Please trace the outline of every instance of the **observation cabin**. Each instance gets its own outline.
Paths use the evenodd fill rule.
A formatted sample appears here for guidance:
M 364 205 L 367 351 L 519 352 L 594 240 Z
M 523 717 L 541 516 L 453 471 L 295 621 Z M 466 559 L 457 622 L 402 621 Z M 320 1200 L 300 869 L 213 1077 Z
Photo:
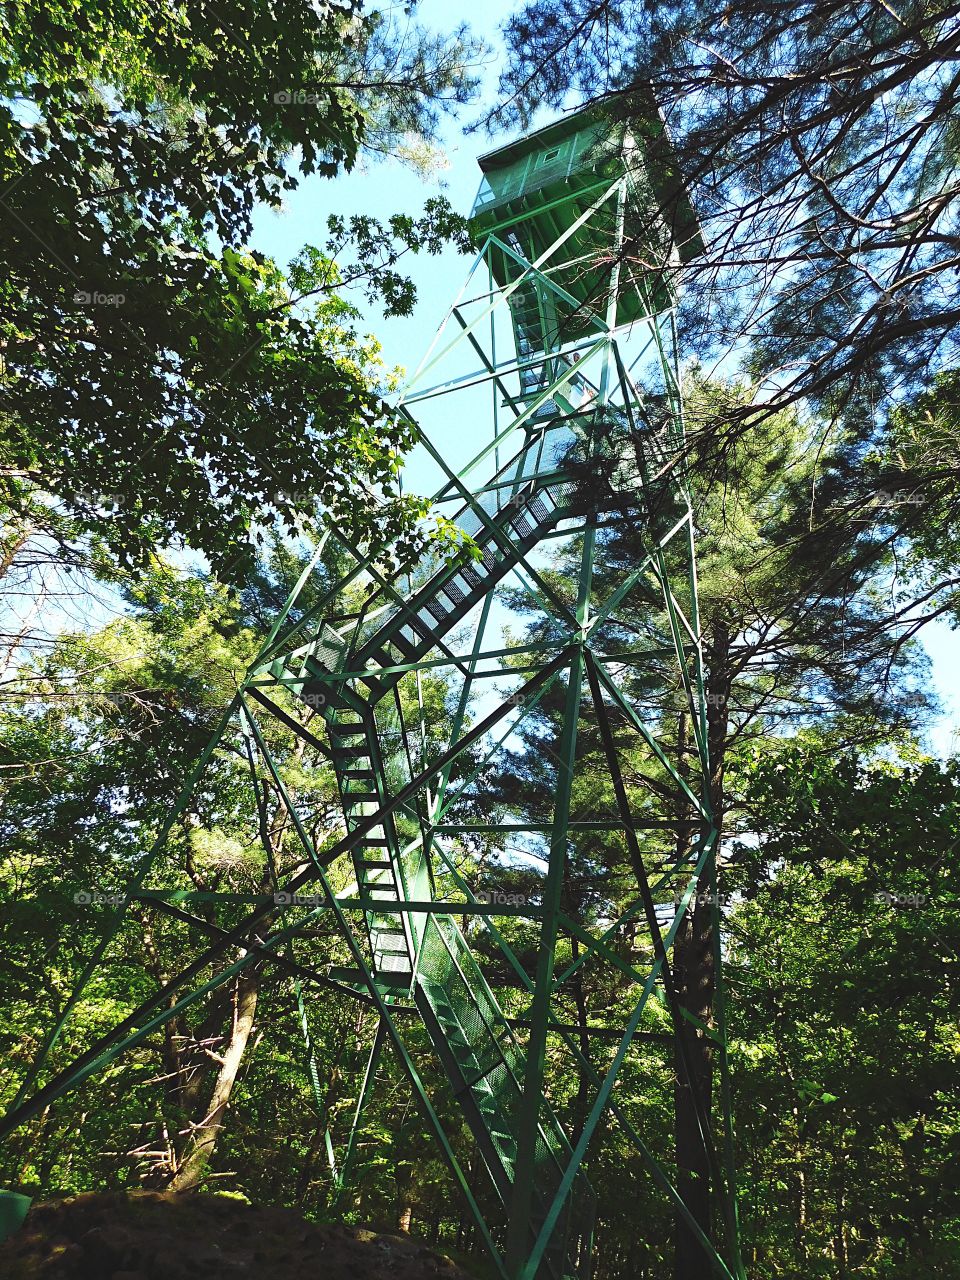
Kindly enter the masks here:
M 605 321 L 612 312 L 615 329 L 669 309 L 675 301 L 674 268 L 697 256 L 703 248 L 697 221 L 684 186 L 662 116 L 648 88 L 636 88 L 626 101 L 616 99 L 616 111 L 629 115 L 629 122 L 615 118 L 612 103 L 593 105 L 486 154 L 478 159 L 484 178 L 469 219 L 477 238 L 494 237 L 488 255 L 496 284 L 503 289 L 521 278 L 566 232 L 571 234 L 541 267 L 542 274 L 567 295 L 560 340 L 565 341 L 596 328 L 589 313 Z M 629 245 L 615 283 L 615 310 L 611 306 L 612 272 L 625 243 Z M 517 323 L 524 323 L 516 310 L 528 304 L 514 294 L 509 301 Z M 571 231 L 594 204 L 595 211 Z M 554 346 L 546 333 L 544 347 Z

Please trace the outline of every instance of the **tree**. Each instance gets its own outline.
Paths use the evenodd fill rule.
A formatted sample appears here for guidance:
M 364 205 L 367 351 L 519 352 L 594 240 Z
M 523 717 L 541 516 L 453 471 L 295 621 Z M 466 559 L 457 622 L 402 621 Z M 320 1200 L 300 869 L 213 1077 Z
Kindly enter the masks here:
M 826 760 L 849 748 L 872 752 L 916 729 L 930 703 L 922 688 L 923 659 L 904 630 L 900 612 L 912 585 L 895 581 L 899 539 L 883 515 L 863 519 L 863 508 L 845 501 L 851 461 L 843 446 L 827 454 L 815 447 L 799 414 L 784 410 L 755 416 L 749 434 L 728 450 L 725 487 L 714 484 L 707 443 L 695 438 L 690 454 L 690 480 L 698 547 L 699 615 L 704 656 L 712 808 L 728 846 L 721 854 L 720 884 L 726 893 L 730 838 L 742 830 L 740 760 L 761 741 L 782 739 L 815 727 L 815 743 Z M 647 660 L 618 669 L 619 684 L 644 722 L 654 724 L 672 759 L 690 759 L 694 749 L 684 692 L 673 668 L 659 584 L 649 575 L 604 623 L 603 646 L 611 654 L 650 647 Z M 634 515 L 598 533 L 594 588 L 598 603 L 610 597 L 648 552 L 644 520 L 635 516 L 638 489 L 654 504 L 658 490 L 639 476 L 633 439 L 612 433 L 587 483 L 594 501 L 626 503 Z M 689 1085 L 677 1045 L 674 1134 L 678 1189 L 707 1235 L 714 1230 L 710 1190 L 716 1180 L 699 1131 L 698 1114 L 709 1115 L 714 1104 L 714 1048 L 709 1034 L 697 1029 L 683 1048 L 692 1078 Z M 653 834 L 642 839 L 649 876 L 686 854 L 696 825 L 674 782 L 624 720 L 614 725 L 617 742 L 632 763 L 625 775 L 635 813 L 663 822 L 688 818 L 671 851 Z M 715 1021 L 714 902 L 698 893 L 676 937 L 671 962 L 679 1003 L 697 1026 Z M 553 766 L 542 757 L 558 747 L 560 695 L 545 700 L 523 733 L 524 747 L 503 785 L 534 800 L 550 796 Z M 574 881 L 589 867 L 601 917 L 614 919 L 634 877 L 623 847 L 611 837 L 594 848 L 581 838 L 567 865 Z M 577 816 L 587 818 L 615 811 L 592 706 L 583 710 Z M 692 375 L 686 389 L 686 410 L 698 421 L 728 415 L 744 399 L 745 387 Z M 675 1270 L 679 1280 L 703 1273 L 703 1252 L 686 1230 L 679 1230 Z M 568 597 L 579 567 L 576 549 L 553 566 L 553 586 Z M 541 616 L 530 624 L 529 642 L 544 641 L 558 623 Z M 518 591 L 510 597 L 516 610 L 532 612 Z
M 956 130 L 960 12 L 956 5 L 915 0 L 894 6 L 847 0 L 782 7 L 737 0 L 721 9 L 693 0 L 647 6 L 635 0 L 554 0 L 524 6 L 504 26 L 509 55 L 501 79 L 502 100 L 491 119 L 526 123 L 541 106 L 564 107 L 571 93 L 580 99 L 605 96 L 614 114 L 640 120 L 649 114 L 651 92 L 671 126 L 675 163 L 695 201 L 706 248 L 678 273 L 688 287 L 686 340 L 711 353 L 747 359 L 756 402 L 774 412 L 789 404 L 816 404 L 826 424 L 841 422 L 867 438 L 898 398 L 923 391 L 933 373 L 957 363 L 956 255 L 958 196 Z M 746 404 L 733 418 L 708 423 L 715 447 L 747 428 L 752 417 Z
M 0 812 L 0 835 L 7 851 L 0 929 L 9 961 L 1 977 L 16 1030 L 7 1042 L 9 1069 L 0 1082 L 8 1101 L 32 1066 L 104 936 L 110 939 L 60 1037 L 46 1050 L 45 1072 L 71 1060 L 77 1044 L 109 1028 L 184 968 L 183 956 L 244 918 L 253 900 L 271 909 L 243 939 L 249 949 L 308 908 L 269 898 L 310 863 L 286 806 L 290 797 L 315 848 L 322 851 L 343 834 L 343 817 L 329 756 L 313 740 L 268 717 L 261 726 L 274 763 L 269 768 L 236 722 L 222 732 L 222 718 L 290 587 L 306 567 L 302 552 L 281 541 L 238 593 L 201 576 L 178 576 L 161 567 L 128 587 L 129 613 L 96 632 L 63 634 L 54 649 L 22 664 L 8 683 L 0 731 L 0 764 L 8 782 Z M 63 1184 L 73 1163 L 102 1178 L 191 1190 L 221 1176 L 224 1137 L 248 1168 L 244 1134 L 228 1121 L 257 1043 L 279 1044 L 302 1093 L 291 1139 L 304 1143 L 306 1168 L 279 1181 L 287 1196 L 325 1152 L 326 1135 L 348 1125 L 350 1092 L 363 1072 L 358 1045 L 371 1034 L 365 1003 L 326 975 L 331 962 L 345 960 L 335 929 L 320 917 L 274 961 L 259 960 L 179 1011 L 97 1080 L 97 1120 L 59 1153 L 56 1133 L 70 1130 L 90 1101 L 63 1100 L 25 1130 L 13 1152 L 20 1180 Z M 428 677 L 416 688 L 411 678 L 400 688 L 401 704 L 411 721 L 423 696 L 423 744 L 431 751 L 448 716 L 443 682 Z M 345 554 L 327 544 L 288 618 L 294 624 L 342 574 Z M 214 733 L 216 747 L 170 826 L 170 808 Z M 345 858 L 329 872 L 340 890 L 356 872 Z M 119 1079 L 125 1094 L 116 1109 L 102 1103 Z M 330 1176 L 318 1188 L 321 1204 L 333 1199 Z M 42 996 L 36 999 L 28 975 L 39 967 Z M 317 1010 L 333 992 L 332 1007 L 317 1027 Z M 131 893 L 114 930 L 112 911 Z M 230 958 L 203 968 L 210 980 Z
M 395 313 L 410 309 L 413 289 L 393 267 L 401 252 L 437 249 L 450 238 L 465 244 L 465 224 L 438 198 L 418 218 L 398 214 L 386 227 L 367 217 L 331 226 L 329 243 L 303 251 L 289 275 L 245 245 L 255 202 L 276 207 L 304 173 L 332 177 L 353 165 L 363 148 L 397 150 L 406 135 L 431 137 L 439 115 L 473 92 L 468 62 L 477 50 L 462 28 L 441 39 L 412 24 L 404 31 L 380 11 L 364 16 L 356 4 L 262 6 L 229 0 L 215 9 L 196 3 L 156 12 L 106 5 L 11 6 L 0 52 L 4 86 L 0 122 L 3 290 L 0 318 L 4 362 L 0 464 L 9 548 L 37 529 L 69 545 L 72 535 L 94 532 L 116 561 L 143 564 L 154 546 L 185 540 L 225 575 L 240 579 L 252 563 L 250 534 L 265 525 L 291 528 L 295 511 L 319 502 L 354 536 L 407 533 L 424 506 L 399 497 L 396 472 L 409 435 L 383 412 L 380 396 L 390 382 L 373 342 L 356 333 L 356 312 L 337 295 L 345 277 L 359 277 Z M 355 272 L 336 263 L 351 239 L 365 263 Z
M 908 751 L 906 761 L 868 762 L 851 751 L 826 761 L 808 737 L 758 745 L 745 760 L 744 808 L 753 839 L 739 847 L 740 868 L 730 881 L 729 925 L 735 1088 L 742 1100 L 738 1127 L 744 1197 L 754 1208 L 747 1220 L 755 1266 L 762 1275 L 950 1277 L 958 1275 L 956 1157 L 958 1113 L 953 1036 L 957 1005 L 957 906 L 950 869 L 957 841 L 960 794 L 957 761 L 938 762 Z
M 747 1252 L 762 1275 L 932 1276 L 952 1280 L 957 1115 L 953 1073 L 955 920 L 948 875 L 957 819 L 957 770 L 924 760 L 908 741 L 923 706 L 904 692 L 910 649 L 904 646 L 886 686 L 870 627 L 873 579 L 852 555 L 836 565 L 849 590 L 847 634 L 833 615 L 821 562 L 796 550 L 792 484 L 802 472 L 804 434 L 787 414 L 741 456 L 738 495 L 698 494 L 705 612 L 721 608 L 733 634 L 723 789 L 728 840 L 721 873 L 724 939 L 735 998 L 728 1008 Z M 20 666 L 0 718 L 2 885 L 0 982 L 6 995 L 0 1088 L 9 1097 L 104 928 L 104 906 L 76 895 L 121 893 L 160 823 L 171 793 L 205 741 L 303 562 L 282 542 L 239 594 L 159 571 L 135 582 L 130 615 L 91 635 L 62 636 L 55 652 Z M 4 1151 L 6 1178 L 33 1193 L 135 1185 L 142 1180 L 235 1190 L 263 1201 L 300 1205 L 310 1216 L 403 1224 L 447 1245 L 472 1246 L 458 1204 L 389 1053 L 382 1059 L 341 1194 L 326 1153 L 329 1134 L 338 1173 L 375 1020 L 362 1005 L 302 982 L 311 1046 L 303 1041 L 295 978 L 267 962 L 149 1038 L 25 1126 Z M 241 739 L 227 738 L 170 839 L 170 855 L 151 887 L 260 895 L 270 855 L 288 868 L 301 857 L 262 769 L 254 792 Z M 244 908 L 194 898 L 167 911 L 137 903 L 50 1063 L 60 1066 L 179 968 L 205 927 L 229 927 Z M 589 1174 L 599 1197 L 595 1271 L 608 1280 L 663 1277 L 669 1252 L 669 1212 L 625 1138 L 613 1125 L 597 1137 Z M 618 1084 L 618 1104 L 665 1165 L 675 1159 L 675 1072 L 667 1010 L 653 1000 Z M 558 684 L 521 728 L 526 741 L 493 790 L 484 782 L 462 798 L 471 820 L 491 822 L 515 805 L 548 817 L 556 775 L 550 754 L 564 697 Z M 576 832 L 563 911 L 585 929 L 602 929 L 637 897 L 633 869 L 616 831 Z M 587 967 L 557 991 L 556 1010 L 598 1071 L 613 1048 L 602 1028 L 632 1006 L 636 990 L 606 966 Z M 272 751 L 316 839 L 337 838 L 340 812 L 326 761 L 265 720 Z M 571 810 L 574 821 L 615 815 L 610 777 L 587 699 Z M 469 882 L 537 894 L 541 878 L 529 858 L 511 866 L 496 835 L 454 851 Z M 674 796 L 649 754 L 615 722 L 634 813 L 652 818 L 669 813 Z M 662 738 L 677 731 L 678 700 L 638 672 L 628 691 Z M 582 1119 L 584 1074 L 575 1061 L 552 1072 L 551 1103 L 573 1133 Z M 471 1156 L 455 1100 L 444 1095 L 428 1045 L 413 1053 L 466 1168 Z M 438 751 L 456 689 L 424 681 L 426 753 Z M 318 975 L 344 959 L 322 922 L 298 943 L 294 959 Z M 824 650 L 815 648 L 797 600 L 810 580 L 824 583 Z M 483 966 L 510 1016 L 522 1017 L 524 997 L 500 953 Z M 639 597 L 608 633 L 612 652 L 629 627 L 653 636 L 660 624 Z M 500 927 L 527 972 L 535 966 L 537 933 L 518 917 Z M 597 568 L 612 581 L 630 546 L 606 537 Z M 647 870 L 672 859 L 661 835 L 641 832 Z M 624 964 L 644 962 L 639 937 L 626 929 L 612 942 Z M 317 591 L 341 577 L 334 558 L 319 567 Z M 576 935 L 561 940 L 561 966 L 576 960 Z M 858 536 L 882 542 L 882 526 L 854 526 Z M 562 592 L 565 564 L 543 569 Z M 763 659 L 739 669 L 751 641 Z M 736 393 L 708 384 L 691 397 Z
M 36 932 L 20 933 L 20 925 L 43 915 L 52 944 L 42 960 L 46 998 L 36 1002 L 18 980 L 8 992 L 14 1010 L 26 999 L 18 1047 L 10 1062 L 20 1077 L 61 1011 L 87 957 L 111 923 L 102 901 L 113 907 L 144 868 L 172 801 L 209 741 L 262 639 L 257 623 L 290 574 L 298 576 L 303 564 L 280 545 L 239 597 L 202 579 L 157 570 L 131 587 L 131 613 L 93 634 L 67 634 L 51 652 L 21 667 L 7 691 L 2 750 L 8 785 L 3 808 L 4 844 L 9 853 L 8 954 L 21 956 L 25 970 L 38 961 Z M 167 840 L 168 848 L 147 885 L 201 895 L 190 916 L 132 901 L 107 964 L 93 975 L 80 1025 L 109 1026 L 130 1000 L 146 994 L 174 970 L 195 929 L 226 924 L 218 894 L 269 894 L 288 865 L 301 865 L 269 778 L 252 787 L 244 743 L 224 737 Z M 254 970 L 166 1026 L 160 1041 L 122 1068 L 131 1085 L 134 1116 L 151 1091 L 138 1088 L 156 1072 L 144 1067 L 156 1052 L 163 1062 L 160 1116 L 138 1114 L 141 1140 L 115 1156 L 135 1162 L 143 1178 L 186 1185 L 200 1181 L 211 1162 L 250 1034 L 261 987 L 270 996 L 279 975 Z M 339 828 L 336 788 L 330 770 L 280 733 L 275 750 L 309 809 L 311 826 L 320 844 Z M 53 1047 L 53 1061 L 69 1051 L 69 1040 Z M 127 1136 L 114 1128 L 110 1148 Z

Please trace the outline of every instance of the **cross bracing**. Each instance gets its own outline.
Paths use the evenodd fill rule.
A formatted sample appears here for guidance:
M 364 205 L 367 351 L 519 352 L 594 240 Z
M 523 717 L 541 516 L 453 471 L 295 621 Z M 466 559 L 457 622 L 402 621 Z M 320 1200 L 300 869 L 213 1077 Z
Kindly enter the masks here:
M 716 893 L 717 832 L 710 803 L 710 766 L 692 512 L 684 481 L 683 410 L 672 282 L 677 236 L 643 202 L 642 157 L 624 143 L 596 159 L 585 146 L 571 152 L 583 166 L 532 184 L 512 178 L 502 199 L 481 199 L 474 224 L 484 236 L 464 287 L 394 411 L 415 434 L 418 469 L 435 480 L 433 504 L 466 538 L 402 565 L 384 548 L 358 548 L 331 530 L 351 566 L 318 597 L 308 566 L 173 811 L 182 812 L 212 755 L 227 739 L 249 759 L 252 787 L 268 779 L 303 850 L 301 868 L 265 894 L 229 902 L 233 923 L 221 927 L 196 911 L 206 894 L 171 893 L 162 886 L 164 831 L 125 897 L 83 979 L 107 953 L 131 899 L 190 925 L 203 947 L 168 984 L 40 1088 L 38 1061 L 3 1127 L 11 1129 L 250 964 L 273 963 L 295 980 L 311 1060 L 305 996 L 355 998 L 374 1011 L 378 1027 L 339 1172 L 344 1181 L 383 1047 L 391 1044 L 499 1273 L 511 1280 L 589 1276 L 594 1200 L 588 1162 L 603 1125 L 618 1124 L 716 1275 L 740 1278 L 728 1108 L 721 1089 L 722 1124 L 700 1107 L 695 1118 L 711 1171 L 719 1230 L 708 1240 L 615 1086 L 638 1044 L 658 1045 L 683 1080 L 695 1035 L 710 1037 L 725 1075 L 723 1004 L 710 1027 L 681 1007 L 672 973 L 672 951 L 696 893 Z M 633 904 L 586 927 L 564 905 L 569 864 L 601 831 L 620 839 L 636 884 Z M 276 725 L 315 751 L 335 770 L 343 819 L 338 839 L 317 841 L 306 800 L 287 785 L 271 739 Z M 522 903 L 482 899 L 463 868 L 462 851 L 481 833 L 538 870 L 538 892 Z M 569 984 L 584 967 L 608 968 L 631 994 L 628 1014 L 589 1026 L 590 1054 L 565 1012 Z M 514 794 L 498 822 L 476 821 L 508 756 L 540 751 L 551 782 L 550 812 Z M 469 1176 L 462 1135 L 452 1132 L 418 1065 L 413 1028 L 424 1034 L 485 1171 L 482 1188 Z M 553 1064 L 563 1054 L 586 1080 L 589 1105 L 571 1134 L 551 1103 Z M 587 744 L 603 770 L 612 802 L 603 812 L 580 813 L 577 800 Z M 310 933 L 320 918 L 334 925 L 345 949 L 344 964 L 316 966 Z M 621 265 L 627 229 L 646 213 L 650 263 L 642 270 Z M 533 922 L 538 938 L 535 966 L 518 956 L 501 924 L 514 916 Z M 639 803 L 624 774 L 639 756 L 656 779 L 660 805 Z M 643 552 L 626 566 L 602 554 L 628 524 Z M 429 722 L 423 682 L 440 678 L 448 691 L 441 724 Z M 666 725 L 681 713 L 691 738 L 681 759 Z M 559 728 L 549 742 L 531 729 L 547 706 Z M 81 996 L 78 989 L 50 1037 L 51 1048 Z M 483 960 L 498 956 L 496 982 Z

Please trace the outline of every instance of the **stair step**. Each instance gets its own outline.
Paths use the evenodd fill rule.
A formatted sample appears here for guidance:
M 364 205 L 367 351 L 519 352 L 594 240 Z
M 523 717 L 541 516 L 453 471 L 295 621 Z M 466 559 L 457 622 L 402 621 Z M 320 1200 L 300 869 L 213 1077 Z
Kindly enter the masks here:
M 517 535 L 520 540 L 527 537 L 536 530 L 537 526 L 536 521 L 525 511 L 521 511 L 520 513 L 512 517 L 508 522 Z
M 458 607 L 464 604 L 467 597 L 467 593 L 458 581 L 458 575 L 455 575 L 451 578 L 447 579 L 442 588 L 443 593 L 451 602 L 454 607 Z
M 357 859 L 355 865 L 363 871 L 392 869 L 393 863 L 388 859 L 383 860 Z
M 433 596 L 422 604 L 418 612 L 422 618 L 424 610 L 438 623 L 444 623 L 451 615 L 452 611 L 449 607 L 445 607 L 438 597 Z
M 373 944 L 375 949 L 378 953 L 386 955 L 401 954 L 406 954 L 407 949 L 405 936 L 401 934 L 396 937 L 392 936 L 385 940 L 393 945 L 387 945 L 380 934 L 374 934 Z
M 452 1046 L 450 1048 L 462 1071 L 467 1072 L 475 1073 L 478 1065 L 473 1049 L 468 1046 Z
M 357 968 L 338 966 L 331 966 L 328 972 L 330 977 L 341 982 L 359 984 L 363 990 L 367 990 L 363 971 Z M 401 973 L 393 971 L 385 971 L 381 973 L 374 972 L 374 976 L 378 986 L 398 988 L 408 988 L 410 973 Z
M 365 657 L 365 664 L 370 668 L 372 673 L 376 674 L 379 669 L 401 665 L 409 660 L 408 655 L 397 646 L 393 645 L 391 636 L 391 644 L 385 644 Z M 395 647 L 396 653 L 392 651 Z
M 468 578 L 461 569 L 453 580 L 453 585 L 462 598 L 461 606 L 468 605 L 474 600 L 478 587 L 482 585 L 482 580 L 478 576 L 475 582 Z
M 394 953 L 407 950 L 406 936 L 403 931 L 397 931 L 380 928 L 374 928 L 371 935 L 373 944 L 379 951 Z

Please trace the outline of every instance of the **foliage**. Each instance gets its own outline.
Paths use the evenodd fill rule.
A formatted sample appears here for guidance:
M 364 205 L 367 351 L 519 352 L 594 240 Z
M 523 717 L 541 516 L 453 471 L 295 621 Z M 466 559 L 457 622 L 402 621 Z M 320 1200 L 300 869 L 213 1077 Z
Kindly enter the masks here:
M 429 37 L 415 24 L 404 33 L 381 12 L 363 16 L 356 5 L 260 5 L 230 0 L 223 6 L 191 4 L 161 10 L 110 5 L 11 6 L 0 52 L 5 87 L 0 112 L 4 358 L 0 472 L 12 525 L 64 536 L 94 532 L 116 560 L 143 565 L 152 547 L 185 540 L 224 575 L 239 581 L 252 564 L 250 533 L 258 524 L 293 525 L 294 510 L 324 506 L 354 537 L 407 532 L 424 509 L 397 494 L 398 457 L 411 441 L 402 423 L 385 416 L 380 397 L 390 384 L 375 343 L 356 332 L 357 313 L 338 294 L 356 276 L 392 313 L 409 311 L 415 292 L 393 266 L 401 251 L 436 251 L 450 236 L 463 242 L 464 224 L 441 198 L 430 202 L 421 218 L 398 215 L 386 229 L 366 218 L 332 229 L 327 253 L 307 250 L 289 281 L 274 262 L 245 248 L 255 201 L 275 207 L 303 174 L 334 175 L 353 165 L 367 141 L 382 151 L 410 131 L 431 133 L 443 111 L 473 92 L 467 61 L 476 51 L 462 30 L 446 38 Z M 334 258 L 349 239 L 365 262 L 346 279 Z M 72 527 L 49 513 L 53 499 Z
M 959 1274 L 957 1166 L 960 1097 L 956 1090 L 958 916 L 952 869 L 960 833 L 960 768 L 924 758 L 912 765 L 868 764 L 852 753 L 827 762 L 803 740 L 757 750 L 750 772 L 746 801 L 758 841 L 739 846 L 744 867 L 730 908 L 734 1083 L 742 1101 L 738 1109 L 743 1196 L 758 1274 L 952 1277 Z
M 933 373 L 956 364 L 955 236 L 958 206 L 955 61 L 960 33 L 955 5 L 915 0 L 895 5 L 843 0 L 783 6 L 737 0 L 722 9 L 696 0 L 647 5 L 630 0 L 552 0 L 523 6 L 505 25 L 508 50 L 495 119 L 527 122 L 538 108 L 606 95 L 614 114 L 646 122 L 651 111 L 647 83 L 670 125 L 677 164 L 694 197 L 707 250 L 681 271 L 688 286 L 689 337 L 715 353 L 747 361 L 759 402 L 775 410 L 795 402 L 815 403 L 830 418 L 869 432 L 891 402 L 922 390 Z M 748 429 L 749 414 L 710 424 L 720 439 Z

